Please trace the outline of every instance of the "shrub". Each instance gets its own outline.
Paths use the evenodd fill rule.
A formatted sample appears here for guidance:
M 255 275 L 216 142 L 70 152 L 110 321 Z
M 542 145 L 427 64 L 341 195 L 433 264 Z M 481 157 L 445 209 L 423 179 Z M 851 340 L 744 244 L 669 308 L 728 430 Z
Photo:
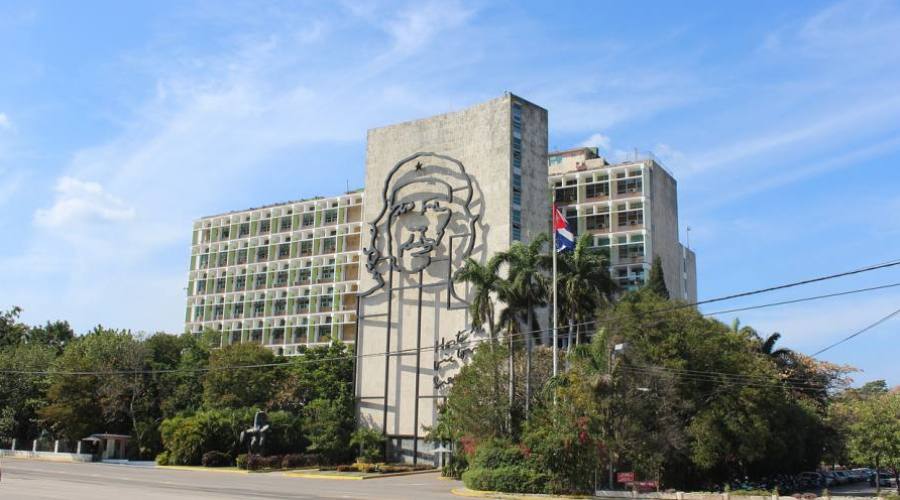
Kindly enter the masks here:
M 280 469 L 282 465 L 283 456 L 279 455 L 265 456 L 255 454 L 248 457 L 247 462 L 247 469 L 252 471 Z
M 305 467 L 309 466 L 318 465 L 323 462 L 321 455 L 308 453 L 303 454 L 288 454 L 283 456 L 282 463 L 282 468 L 288 469 L 289 468 Z
M 543 493 L 547 491 L 548 475 L 544 473 L 535 471 L 523 465 L 507 465 L 492 469 L 480 467 L 472 467 L 462 475 L 463 481 L 467 488 L 475 490 L 507 492 L 514 493 Z
M 487 469 L 495 469 L 507 466 L 511 466 L 520 465 L 524 463 L 525 458 L 520 448 L 508 442 L 500 440 L 491 440 L 483 443 L 477 448 L 474 456 L 472 462 L 473 467 L 479 467 Z
M 239 442 L 240 433 L 251 425 L 256 410 L 252 407 L 238 409 L 219 409 L 198 411 L 192 415 L 177 416 L 164 420 L 160 427 L 162 441 L 165 448 L 169 453 L 169 463 L 181 465 L 201 465 L 203 454 L 210 451 L 220 451 L 234 457 L 246 449 L 246 444 Z M 307 443 L 301 429 L 302 417 L 281 411 L 268 413 L 269 419 L 270 431 L 266 438 L 266 453 L 277 454 L 303 451 Z
M 459 453 L 450 455 L 448 460 L 442 471 L 442 476 L 458 480 L 461 480 L 463 473 L 468 469 L 469 465 L 467 457 L 464 453 Z
M 236 458 L 236 464 L 239 469 L 242 469 L 247 470 L 248 468 L 248 464 L 249 460 L 247 454 L 239 454 Z
M 208 451 L 202 456 L 201 463 L 204 467 L 223 467 L 230 466 L 232 463 L 231 457 L 226 453 L 218 451 Z
M 163 466 L 170 465 L 170 460 L 168 451 L 163 451 L 156 456 L 155 462 L 159 465 Z
M 364 427 L 359 427 L 353 434 L 349 442 L 350 446 L 358 447 L 358 456 L 362 461 L 372 463 L 376 462 L 383 456 L 385 439 L 382 434 L 372 429 Z

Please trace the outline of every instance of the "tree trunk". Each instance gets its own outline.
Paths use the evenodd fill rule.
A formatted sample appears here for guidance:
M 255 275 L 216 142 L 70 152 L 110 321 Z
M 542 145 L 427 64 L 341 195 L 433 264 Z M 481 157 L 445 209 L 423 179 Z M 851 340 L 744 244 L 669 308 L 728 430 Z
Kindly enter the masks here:
M 524 411 L 526 420 L 528 420 L 530 412 L 531 388 L 531 379 L 532 357 L 533 340 L 530 333 L 526 335 L 526 345 L 527 353 L 526 351 L 525 384 L 525 402 Z
M 507 334 L 509 349 L 509 363 L 508 367 L 509 373 L 509 406 L 508 415 L 509 437 L 513 437 L 513 419 L 514 397 L 514 384 L 515 380 L 514 371 L 514 357 L 512 329 L 512 325 L 507 326 Z

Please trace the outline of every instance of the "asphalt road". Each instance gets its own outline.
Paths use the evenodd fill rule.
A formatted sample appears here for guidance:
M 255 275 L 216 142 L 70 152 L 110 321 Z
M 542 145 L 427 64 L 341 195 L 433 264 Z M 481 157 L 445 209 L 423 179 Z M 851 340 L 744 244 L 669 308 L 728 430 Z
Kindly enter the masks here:
M 132 500 L 164 499 L 168 500 L 207 499 L 312 499 L 316 498 L 339 499 L 460 499 L 449 492 L 453 488 L 462 486 L 459 482 L 440 479 L 437 473 L 368 480 L 347 480 L 292 478 L 279 473 L 245 474 L 222 472 L 171 470 L 148 467 L 100 464 L 58 463 L 5 458 L 2 462 L 2 480 L 0 484 L 0 500 L 65 500 L 109 498 Z

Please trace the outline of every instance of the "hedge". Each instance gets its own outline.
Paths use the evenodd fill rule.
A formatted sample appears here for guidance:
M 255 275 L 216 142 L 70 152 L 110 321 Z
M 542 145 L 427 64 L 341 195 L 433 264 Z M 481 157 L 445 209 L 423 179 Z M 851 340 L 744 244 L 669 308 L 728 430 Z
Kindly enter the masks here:
M 472 467 L 461 476 L 466 487 L 473 490 L 494 491 L 514 493 L 545 493 L 547 489 L 547 484 L 550 478 L 546 473 L 536 471 L 524 465 L 506 465 L 492 469 L 481 467 Z

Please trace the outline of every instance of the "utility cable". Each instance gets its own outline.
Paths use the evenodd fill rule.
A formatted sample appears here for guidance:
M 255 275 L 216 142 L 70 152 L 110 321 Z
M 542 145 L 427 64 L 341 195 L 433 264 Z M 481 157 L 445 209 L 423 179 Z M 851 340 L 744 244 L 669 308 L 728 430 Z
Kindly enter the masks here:
M 894 317 L 900 314 L 900 308 L 894 311 L 852 334 L 812 354 L 811 357 L 815 357 L 833 348 L 858 336 L 876 327 Z

